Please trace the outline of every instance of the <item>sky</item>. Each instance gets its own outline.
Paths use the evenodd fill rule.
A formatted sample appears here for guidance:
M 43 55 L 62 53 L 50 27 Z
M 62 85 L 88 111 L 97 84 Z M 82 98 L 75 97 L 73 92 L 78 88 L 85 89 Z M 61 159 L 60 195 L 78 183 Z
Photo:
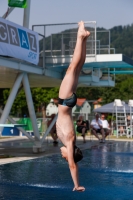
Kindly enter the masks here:
M 70 23 L 77 22 L 81 20 L 86 21 L 96 21 L 97 23 L 97 27 L 103 27 L 107 29 L 109 29 L 115 26 L 122 25 L 122 26 L 126 25 L 130 25 L 133 24 L 133 0 L 55 0 L 31 0 L 30 17 L 30 23 L 29 28 L 31 29 L 32 25 L 37 24 L 47 24 L 66 23 Z M 24 9 L 19 8 L 15 8 L 11 14 L 9 15 L 8 20 L 9 20 L 20 25 L 23 25 L 23 13 Z M 8 5 L 8 0 L 0 0 L 0 16 L 2 17 L 5 12 L 7 11 Z

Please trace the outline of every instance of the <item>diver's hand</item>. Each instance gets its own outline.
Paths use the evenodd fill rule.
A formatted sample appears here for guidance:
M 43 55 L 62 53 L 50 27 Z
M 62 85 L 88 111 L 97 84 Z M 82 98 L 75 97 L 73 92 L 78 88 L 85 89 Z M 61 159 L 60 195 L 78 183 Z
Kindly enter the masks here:
M 83 186 L 80 186 L 76 188 L 76 187 L 73 188 L 73 192 L 74 191 L 82 192 L 86 190 L 85 189 Z

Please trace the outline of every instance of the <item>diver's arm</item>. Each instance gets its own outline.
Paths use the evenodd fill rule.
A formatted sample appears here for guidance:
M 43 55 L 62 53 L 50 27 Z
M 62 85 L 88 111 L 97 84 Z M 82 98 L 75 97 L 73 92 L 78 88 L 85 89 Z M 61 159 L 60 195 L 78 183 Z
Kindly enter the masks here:
M 67 149 L 68 161 L 69 167 L 71 174 L 74 184 L 74 187 L 73 192 L 74 190 L 79 191 L 84 191 L 85 189 L 84 187 L 80 186 L 79 187 L 78 172 L 78 165 L 74 162 L 73 153 L 74 149 L 73 145 L 73 141 L 72 143 L 71 141 L 67 143 Z

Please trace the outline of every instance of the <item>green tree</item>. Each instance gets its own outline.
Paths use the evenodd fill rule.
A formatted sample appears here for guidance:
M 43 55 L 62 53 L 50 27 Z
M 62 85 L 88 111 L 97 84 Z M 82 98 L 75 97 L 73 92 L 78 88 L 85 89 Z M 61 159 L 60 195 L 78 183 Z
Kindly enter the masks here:
M 56 88 L 32 88 L 31 90 L 34 106 L 34 107 L 36 111 L 38 107 L 41 107 L 44 111 L 45 112 L 46 105 L 48 104 L 51 98 L 58 98 L 58 96 L 59 88 L 55 87 Z M 12 107 L 11 112 L 12 115 L 23 116 L 25 113 L 28 117 L 29 114 L 26 99 L 24 90 L 21 90 L 15 99 L 15 100 Z M 10 91 L 9 89 L 5 89 L 3 92 L 4 104 L 5 105 L 7 101 L 8 97 L 10 93 Z
M 14 115 L 20 116 L 23 116 L 24 114 L 28 115 L 28 110 L 27 106 L 26 99 L 25 95 L 24 90 L 21 90 L 17 96 L 17 98 L 15 98 L 15 100 L 12 106 L 11 113 L 14 117 Z M 10 90 L 9 89 L 5 89 L 3 92 L 4 102 L 4 104 L 6 104 L 8 97 L 10 93 Z

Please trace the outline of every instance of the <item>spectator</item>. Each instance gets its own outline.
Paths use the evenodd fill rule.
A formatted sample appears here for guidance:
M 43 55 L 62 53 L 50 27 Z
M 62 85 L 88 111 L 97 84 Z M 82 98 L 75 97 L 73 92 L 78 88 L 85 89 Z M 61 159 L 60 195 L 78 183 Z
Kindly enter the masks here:
M 130 126 L 130 120 L 131 122 L 130 118 L 130 115 L 127 115 L 127 126 Z
M 118 129 L 118 133 L 121 135 L 119 136 L 123 136 L 125 134 L 124 127 L 123 126 L 119 126 Z
M 58 140 L 58 138 L 56 130 L 56 123 L 55 123 L 52 128 L 50 132 L 51 134 L 52 139 L 53 137 L 53 144 L 58 144 L 57 138 Z M 48 127 L 50 125 L 53 120 L 55 116 L 55 114 L 53 114 L 50 116 L 50 120 L 48 122 Z
M 103 131 L 104 129 L 105 139 L 111 132 L 108 121 L 105 119 L 105 114 L 101 114 L 100 120 L 102 121 Z
M 87 122 L 83 120 L 83 116 L 81 115 L 80 115 L 77 121 L 77 132 L 81 133 L 81 135 L 83 138 L 83 142 L 85 143 L 86 142 L 85 138 L 85 134 L 86 134 L 88 129 L 87 126 Z
M 90 128 L 91 126 L 91 133 L 95 135 L 96 138 L 99 138 L 97 139 L 101 142 L 99 143 L 104 143 L 105 141 L 105 136 L 102 124 L 102 122 L 99 118 L 99 114 L 97 112 L 95 115 L 95 120 L 94 118 L 91 122 Z M 98 133 L 102 134 L 102 140 L 99 136 Z

